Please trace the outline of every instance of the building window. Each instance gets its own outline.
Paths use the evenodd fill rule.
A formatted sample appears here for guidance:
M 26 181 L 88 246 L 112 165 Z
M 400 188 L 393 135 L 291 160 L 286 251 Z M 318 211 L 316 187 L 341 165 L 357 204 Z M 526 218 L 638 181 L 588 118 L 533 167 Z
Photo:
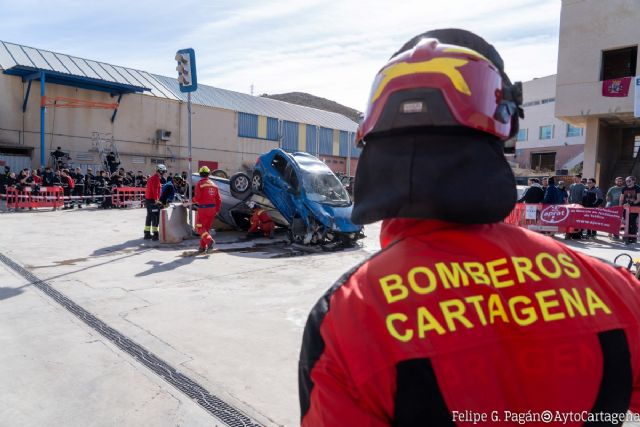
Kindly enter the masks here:
M 164 164 L 166 163 L 166 159 L 164 158 L 150 158 L 150 163 L 153 164 Z
M 545 126 L 541 126 L 540 129 L 539 135 L 539 139 L 542 140 L 552 139 L 553 137 L 553 125 L 547 125 Z
M 602 61 L 601 80 L 608 80 L 631 76 L 635 76 L 636 72 L 637 50 L 637 46 L 605 51 L 602 52 Z
M 555 171 L 555 159 L 556 153 L 552 152 L 550 153 L 531 153 L 531 169 L 539 171 Z
M 517 141 L 527 141 L 528 137 L 528 129 L 524 128 L 526 129 L 519 129 L 517 136 Z
M 571 124 L 567 124 L 567 131 L 566 136 L 569 137 L 578 137 L 583 135 L 583 128 L 577 127 L 572 126 Z

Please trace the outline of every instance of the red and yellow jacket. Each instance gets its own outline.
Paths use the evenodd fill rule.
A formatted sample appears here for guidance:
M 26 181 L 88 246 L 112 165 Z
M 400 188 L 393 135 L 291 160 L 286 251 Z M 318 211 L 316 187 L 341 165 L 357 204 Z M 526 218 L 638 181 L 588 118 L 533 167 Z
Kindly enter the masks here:
M 220 210 L 221 204 L 221 200 L 218 188 L 209 178 L 202 178 L 195 186 L 193 201 L 198 204 L 200 209 L 205 209 L 210 208 L 215 209 L 216 214 Z
M 581 419 L 563 422 L 556 416 L 568 413 L 623 413 L 629 409 L 640 413 L 640 283 L 627 272 L 584 255 L 552 239 L 507 224 L 463 225 L 431 220 L 396 219 L 384 221 L 381 234 L 382 250 L 341 278 L 316 304 L 306 324 L 301 353 L 299 379 L 302 426 L 361 427 L 449 425 L 470 426 L 480 413 L 488 418 L 474 425 L 518 425 L 519 417 L 536 416 L 528 425 L 584 425 Z M 548 423 L 538 416 L 551 410 L 554 418 Z

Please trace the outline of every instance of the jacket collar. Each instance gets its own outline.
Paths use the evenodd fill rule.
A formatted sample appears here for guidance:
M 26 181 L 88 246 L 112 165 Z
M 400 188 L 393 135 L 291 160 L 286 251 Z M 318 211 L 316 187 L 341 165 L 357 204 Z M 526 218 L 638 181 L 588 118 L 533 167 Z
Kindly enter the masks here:
M 449 229 L 467 227 L 470 225 L 454 223 L 431 219 L 400 218 L 384 219 L 381 226 L 380 239 L 381 247 L 384 248 L 394 243 L 407 237 Z

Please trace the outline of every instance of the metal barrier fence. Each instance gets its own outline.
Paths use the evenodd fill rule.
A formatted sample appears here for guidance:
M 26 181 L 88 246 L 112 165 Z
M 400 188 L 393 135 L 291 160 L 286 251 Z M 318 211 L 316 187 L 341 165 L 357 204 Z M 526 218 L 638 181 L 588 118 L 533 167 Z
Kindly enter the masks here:
M 36 192 L 30 187 L 19 190 L 14 187 L 11 187 L 7 189 L 6 197 L 8 209 L 29 209 L 47 207 L 52 207 L 54 210 L 63 206 L 64 202 L 63 197 L 63 191 L 62 187 L 40 187 Z
M 88 200 L 92 203 L 99 203 L 103 201 L 110 202 L 116 207 L 122 208 L 127 207 L 134 207 L 138 208 L 144 206 L 144 199 L 145 189 L 136 187 L 125 187 L 115 188 L 105 194 L 100 194 L 80 196 L 64 196 L 64 188 L 57 186 L 52 187 L 36 187 L 35 191 L 32 187 L 27 187 L 20 189 L 13 187 L 7 187 L 5 194 L 0 194 L 0 199 L 6 199 L 6 209 L 11 210 L 25 209 L 48 208 L 58 209 L 70 203 L 81 203 Z
M 118 187 L 113 190 L 112 195 L 112 202 L 114 206 L 119 207 L 143 207 L 145 198 L 145 189 L 136 187 Z

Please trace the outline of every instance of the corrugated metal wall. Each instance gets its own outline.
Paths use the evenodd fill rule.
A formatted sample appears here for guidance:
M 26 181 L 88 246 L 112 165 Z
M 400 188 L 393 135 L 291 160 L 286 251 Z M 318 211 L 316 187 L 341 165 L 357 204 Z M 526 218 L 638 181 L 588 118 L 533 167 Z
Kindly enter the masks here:
M 348 153 L 348 143 L 349 145 L 348 138 L 348 132 L 344 131 L 340 131 L 340 133 L 339 140 L 340 138 L 339 147 L 339 151 L 338 155 L 342 157 L 347 157 Z
M 311 125 L 306 125 L 306 140 L 305 151 L 315 156 L 317 153 L 317 137 L 318 127 Z
M 299 124 L 294 122 L 284 121 L 283 124 L 283 135 L 282 148 L 287 151 L 291 152 L 298 151 L 298 134 Z
M 333 130 L 328 128 L 320 127 L 319 144 L 319 154 L 328 155 L 332 155 L 333 147 Z
M 361 149 L 355 147 L 355 133 L 349 133 L 345 131 L 340 131 L 340 136 L 339 151 L 338 155 L 342 157 L 347 157 L 350 149 L 350 153 L 352 158 L 356 158 L 360 157 Z
M 334 129 L 332 133 L 332 155 L 337 156 L 339 155 L 339 147 L 340 135 L 340 131 L 336 129 Z
M 267 137 L 267 117 L 263 116 L 258 116 L 258 130 L 257 137 L 261 139 L 266 139 Z
M 355 146 L 355 133 L 351 133 L 351 137 L 349 143 L 351 146 L 351 157 L 354 158 L 359 158 L 362 151 L 362 149 Z
M 270 140 L 274 140 L 274 141 L 279 139 L 278 119 L 269 117 L 267 119 L 267 123 L 266 138 Z
M 239 112 L 238 115 L 238 136 L 241 137 L 258 138 L 258 116 L 256 115 Z

